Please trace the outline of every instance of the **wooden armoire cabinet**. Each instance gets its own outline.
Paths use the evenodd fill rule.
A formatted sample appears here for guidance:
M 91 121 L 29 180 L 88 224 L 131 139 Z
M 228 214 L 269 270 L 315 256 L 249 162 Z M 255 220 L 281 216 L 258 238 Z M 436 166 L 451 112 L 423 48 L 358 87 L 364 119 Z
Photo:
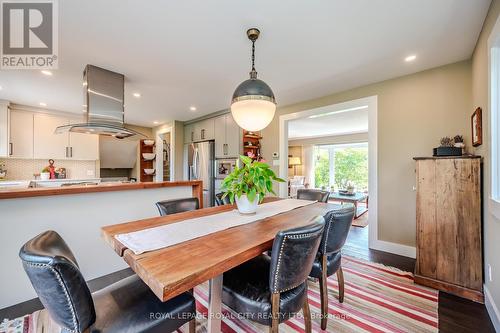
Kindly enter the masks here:
M 458 157 L 440 157 L 416 158 L 417 197 L 416 202 L 417 248 L 416 255 L 415 282 L 479 302 L 483 302 L 483 278 L 481 204 L 481 158 L 477 156 L 462 156 Z

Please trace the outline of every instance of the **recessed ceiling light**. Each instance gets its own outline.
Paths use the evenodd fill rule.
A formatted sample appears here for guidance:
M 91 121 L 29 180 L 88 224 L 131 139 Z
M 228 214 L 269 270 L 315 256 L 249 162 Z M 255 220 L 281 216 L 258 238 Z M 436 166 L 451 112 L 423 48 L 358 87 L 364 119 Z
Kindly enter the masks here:
M 195 111 L 198 109 L 194 106 L 192 106 L 188 109 L 190 109 L 190 111 Z
M 3 89 L 1 85 L 0 88 L 1 91 Z
M 133 96 L 137 98 L 140 98 L 141 96 L 141 94 L 137 92 L 133 93 Z
M 159 124 L 159 122 L 157 121 L 152 122 L 155 124 Z
M 415 60 L 416 59 L 416 55 L 410 55 L 406 57 L 405 60 L 407 62 L 411 62 Z
M 52 76 L 54 74 L 50 71 L 46 70 L 42 70 L 41 73 L 48 76 Z
M 48 105 L 46 103 L 42 102 L 40 102 L 39 105 L 43 107 L 46 107 Z

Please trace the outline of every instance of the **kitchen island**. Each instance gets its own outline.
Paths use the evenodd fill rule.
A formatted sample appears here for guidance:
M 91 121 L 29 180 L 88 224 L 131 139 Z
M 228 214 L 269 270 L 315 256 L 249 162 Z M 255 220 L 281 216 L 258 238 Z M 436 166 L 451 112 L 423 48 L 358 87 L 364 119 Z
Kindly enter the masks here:
M 18 254 L 20 247 L 29 239 L 46 230 L 55 230 L 64 238 L 74 253 L 84 276 L 88 280 L 108 274 L 127 267 L 125 263 L 118 257 L 101 241 L 100 230 L 102 226 L 159 216 L 154 202 L 163 200 L 190 197 L 197 197 L 202 200 L 202 181 L 177 181 L 171 182 L 121 183 L 104 183 L 96 185 L 81 185 L 51 188 L 0 189 L 0 242 L 2 246 L 1 260 L 3 269 L 0 279 L 0 309 L 36 297 L 35 293 L 22 267 Z

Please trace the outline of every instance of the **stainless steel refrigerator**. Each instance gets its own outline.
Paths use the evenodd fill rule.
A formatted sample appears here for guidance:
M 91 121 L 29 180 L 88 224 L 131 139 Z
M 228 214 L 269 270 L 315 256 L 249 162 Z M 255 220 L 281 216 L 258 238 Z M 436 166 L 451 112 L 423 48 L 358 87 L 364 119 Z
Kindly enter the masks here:
M 215 145 L 214 141 L 205 141 L 203 142 L 192 143 L 188 145 L 188 168 L 189 180 L 202 180 L 203 184 L 203 207 L 209 207 L 214 206 L 215 202 Z

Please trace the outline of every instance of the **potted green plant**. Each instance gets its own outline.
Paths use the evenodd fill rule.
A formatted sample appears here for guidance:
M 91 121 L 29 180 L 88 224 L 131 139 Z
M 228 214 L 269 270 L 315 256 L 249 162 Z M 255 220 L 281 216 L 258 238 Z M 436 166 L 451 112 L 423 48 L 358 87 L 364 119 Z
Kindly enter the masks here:
M 40 174 L 40 179 L 43 180 L 49 180 L 50 178 L 50 171 L 49 167 L 44 167 L 46 168 L 43 168 Z
M 256 212 L 257 206 L 264 198 L 267 193 L 272 193 L 276 195 L 273 189 L 273 181 L 280 182 L 285 181 L 277 176 L 268 164 L 261 161 L 256 161 L 246 156 L 239 156 L 243 166 L 241 167 L 236 166 L 231 174 L 226 177 L 223 182 L 221 188 L 224 193 L 223 198 L 227 196 L 232 204 L 236 202 L 239 212 L 243 214 L 252 214 Z

